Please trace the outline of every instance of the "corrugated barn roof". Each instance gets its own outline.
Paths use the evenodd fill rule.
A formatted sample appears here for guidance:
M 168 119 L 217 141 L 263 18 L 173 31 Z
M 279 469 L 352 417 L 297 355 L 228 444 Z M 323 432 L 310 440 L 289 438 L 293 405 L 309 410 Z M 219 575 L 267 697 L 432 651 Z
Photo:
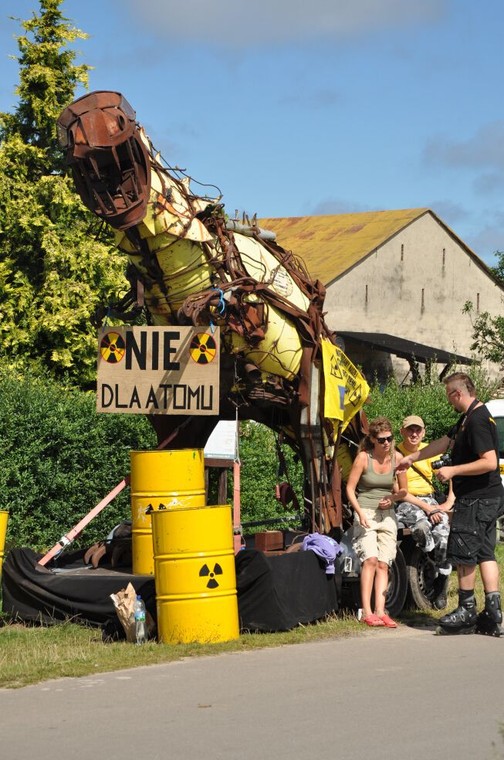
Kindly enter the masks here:
M 347 214 L 278 218 L 266 218 L 258 220 L 258 226 L 276 232 L 278 244 L 291 251 L 304 261 L 311 276 L 320 280 L 327 285 L 365 257 L 416 219 L 429 212 L 427 208 L 368 212 Z

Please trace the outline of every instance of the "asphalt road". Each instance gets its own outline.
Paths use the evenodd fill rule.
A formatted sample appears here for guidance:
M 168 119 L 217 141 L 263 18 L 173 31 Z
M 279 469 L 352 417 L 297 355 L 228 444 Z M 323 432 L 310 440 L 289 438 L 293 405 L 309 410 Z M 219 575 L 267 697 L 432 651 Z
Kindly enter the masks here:
M 307 758 L 311 760 L 388 760 L 397 757 L 413 760 L 493 760 L 504 757 L 504 666 L 504 640 L 479 636 L 437 637 L 432 630 L 401 627 L 397 630 L 370 630 L 366 636 L 216 656 L 75 679 L 63 679 L 15 690 L 0 689 L 0 754 L 4 760 L 64 758 L 70 760 L 228 760 Z

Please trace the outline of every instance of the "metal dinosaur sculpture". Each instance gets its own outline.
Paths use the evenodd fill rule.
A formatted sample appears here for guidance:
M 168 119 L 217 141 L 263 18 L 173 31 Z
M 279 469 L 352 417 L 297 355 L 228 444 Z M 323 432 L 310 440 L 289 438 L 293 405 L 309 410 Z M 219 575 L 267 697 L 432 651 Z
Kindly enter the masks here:
M 189 178 L 164 164 L 137 120 L 135 111 L 119 92 L 97 91 L 76 100 L 63 111 L 57 122 L 60 143 L 83 204 L 114 229 L 117 247 L 129 257 L 127 274 L 132 288 L 126 304 L 144 308 L 148 323 L 155 325 L 216 325 L 221 329 L 220 414 L 216 416 L 177 417 L 157 414 L 150 417 L 160 443 L 170 437 L 172 448 L 202 447 L 219 419 L 253 419 L 270 427 L 299 453 L 305 472 L 304 505 L 308 528 L 326 533 L 341 526 L 341 468 L 338 463 L 342 430 L 358 441 L 360 433 L 359 412 L 367 394 L 367 385 L 336 345 L 336 337 L 326 324 L 323 317 L 324 286 L 311 278 L 300 260 L 277 244 L 274 234 L 260 229 L 255 222 L 245 224 L 228 218 L 220 199 L 194 195 Z M 337 379 L 341 414 L 327 411 L 331 380 Z

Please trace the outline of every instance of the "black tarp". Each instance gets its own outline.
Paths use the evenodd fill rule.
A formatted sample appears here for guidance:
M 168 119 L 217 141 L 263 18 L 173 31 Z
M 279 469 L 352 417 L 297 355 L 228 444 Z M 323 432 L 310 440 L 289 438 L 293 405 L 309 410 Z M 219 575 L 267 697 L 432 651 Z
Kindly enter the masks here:
M 333 612 L 338 611 L 341 592 L 341 575 L 325 575 L 325 565 L 313 551 L 301 551 L 270 556 L 256 550 L 243 550 L 236 555 L 237 582 L 240 625 L 242 630 L 269 632 L 289 630 L 299 624 L 307 624 L 320 619 Z
M 4 562 L 2 576 L 3 610 L 12 618 L 23 622 L 48 624 L 68 619 L 102 628 L 114 638 L 121 635 L 111 595 L 126 587 L 130 581 L 137 593 L 141 594 L 152 617 L 156 620 L 155 585 L 153 576 L 134 575 L 126 569 L 117 570 L 105 565 L 94 569 L 84 566 L 83 559 L 84 551 L 63 555 L 45 568 L 37 564 L 42 555 L 24 547 L 10 550 Z M 301 551 L 272 556 L 247 548 L 236 555 L 238 605 L 241 630 L 271 632 L 289 630 L 297 625 L 311 623 L 339 609 L 341 576 L 326 576 L 324 564 L 313 551 Z
M 83 563 L 84 551 L 71 553 L 60 558 L 46 567 L 37 565 L 42 556 L 27 548 L 16 548 L 9 552 L 3 564 L 2 581 L 3 610 L 13 618 L 26 622 L 50 624 L 51 622 L 71 619 L 94 626 L 101 626 L 116 614 L 110 594 L 117 593 L 131 582 L 137 593 L 143 596 L 148 611 L 155 614 L 155 591 L 153 576 L 137 575 L 105 566 L 89 570 Z

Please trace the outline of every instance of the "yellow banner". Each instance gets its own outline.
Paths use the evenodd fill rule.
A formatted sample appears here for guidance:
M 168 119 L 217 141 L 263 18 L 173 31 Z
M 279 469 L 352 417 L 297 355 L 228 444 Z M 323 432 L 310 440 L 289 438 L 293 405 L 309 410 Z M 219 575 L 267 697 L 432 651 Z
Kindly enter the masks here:
M 325 387 L 324 414 L 326 418 L 342 421 L 342 430 L 346 428 L 351 419 L 360 411 L 368 396 L 370 390 L 366 381 L 360 372 L 340 348 L 326 339 L 322 339 L 322 352 Z
M 322 338 L 322 347 L 323 367 L 325 391 L 324 400 L 324 418 L 331 419 L 342 421 L 344 420 L 344 414 L 346 379 L 337 356 L 338 347 L 327 340 Z

